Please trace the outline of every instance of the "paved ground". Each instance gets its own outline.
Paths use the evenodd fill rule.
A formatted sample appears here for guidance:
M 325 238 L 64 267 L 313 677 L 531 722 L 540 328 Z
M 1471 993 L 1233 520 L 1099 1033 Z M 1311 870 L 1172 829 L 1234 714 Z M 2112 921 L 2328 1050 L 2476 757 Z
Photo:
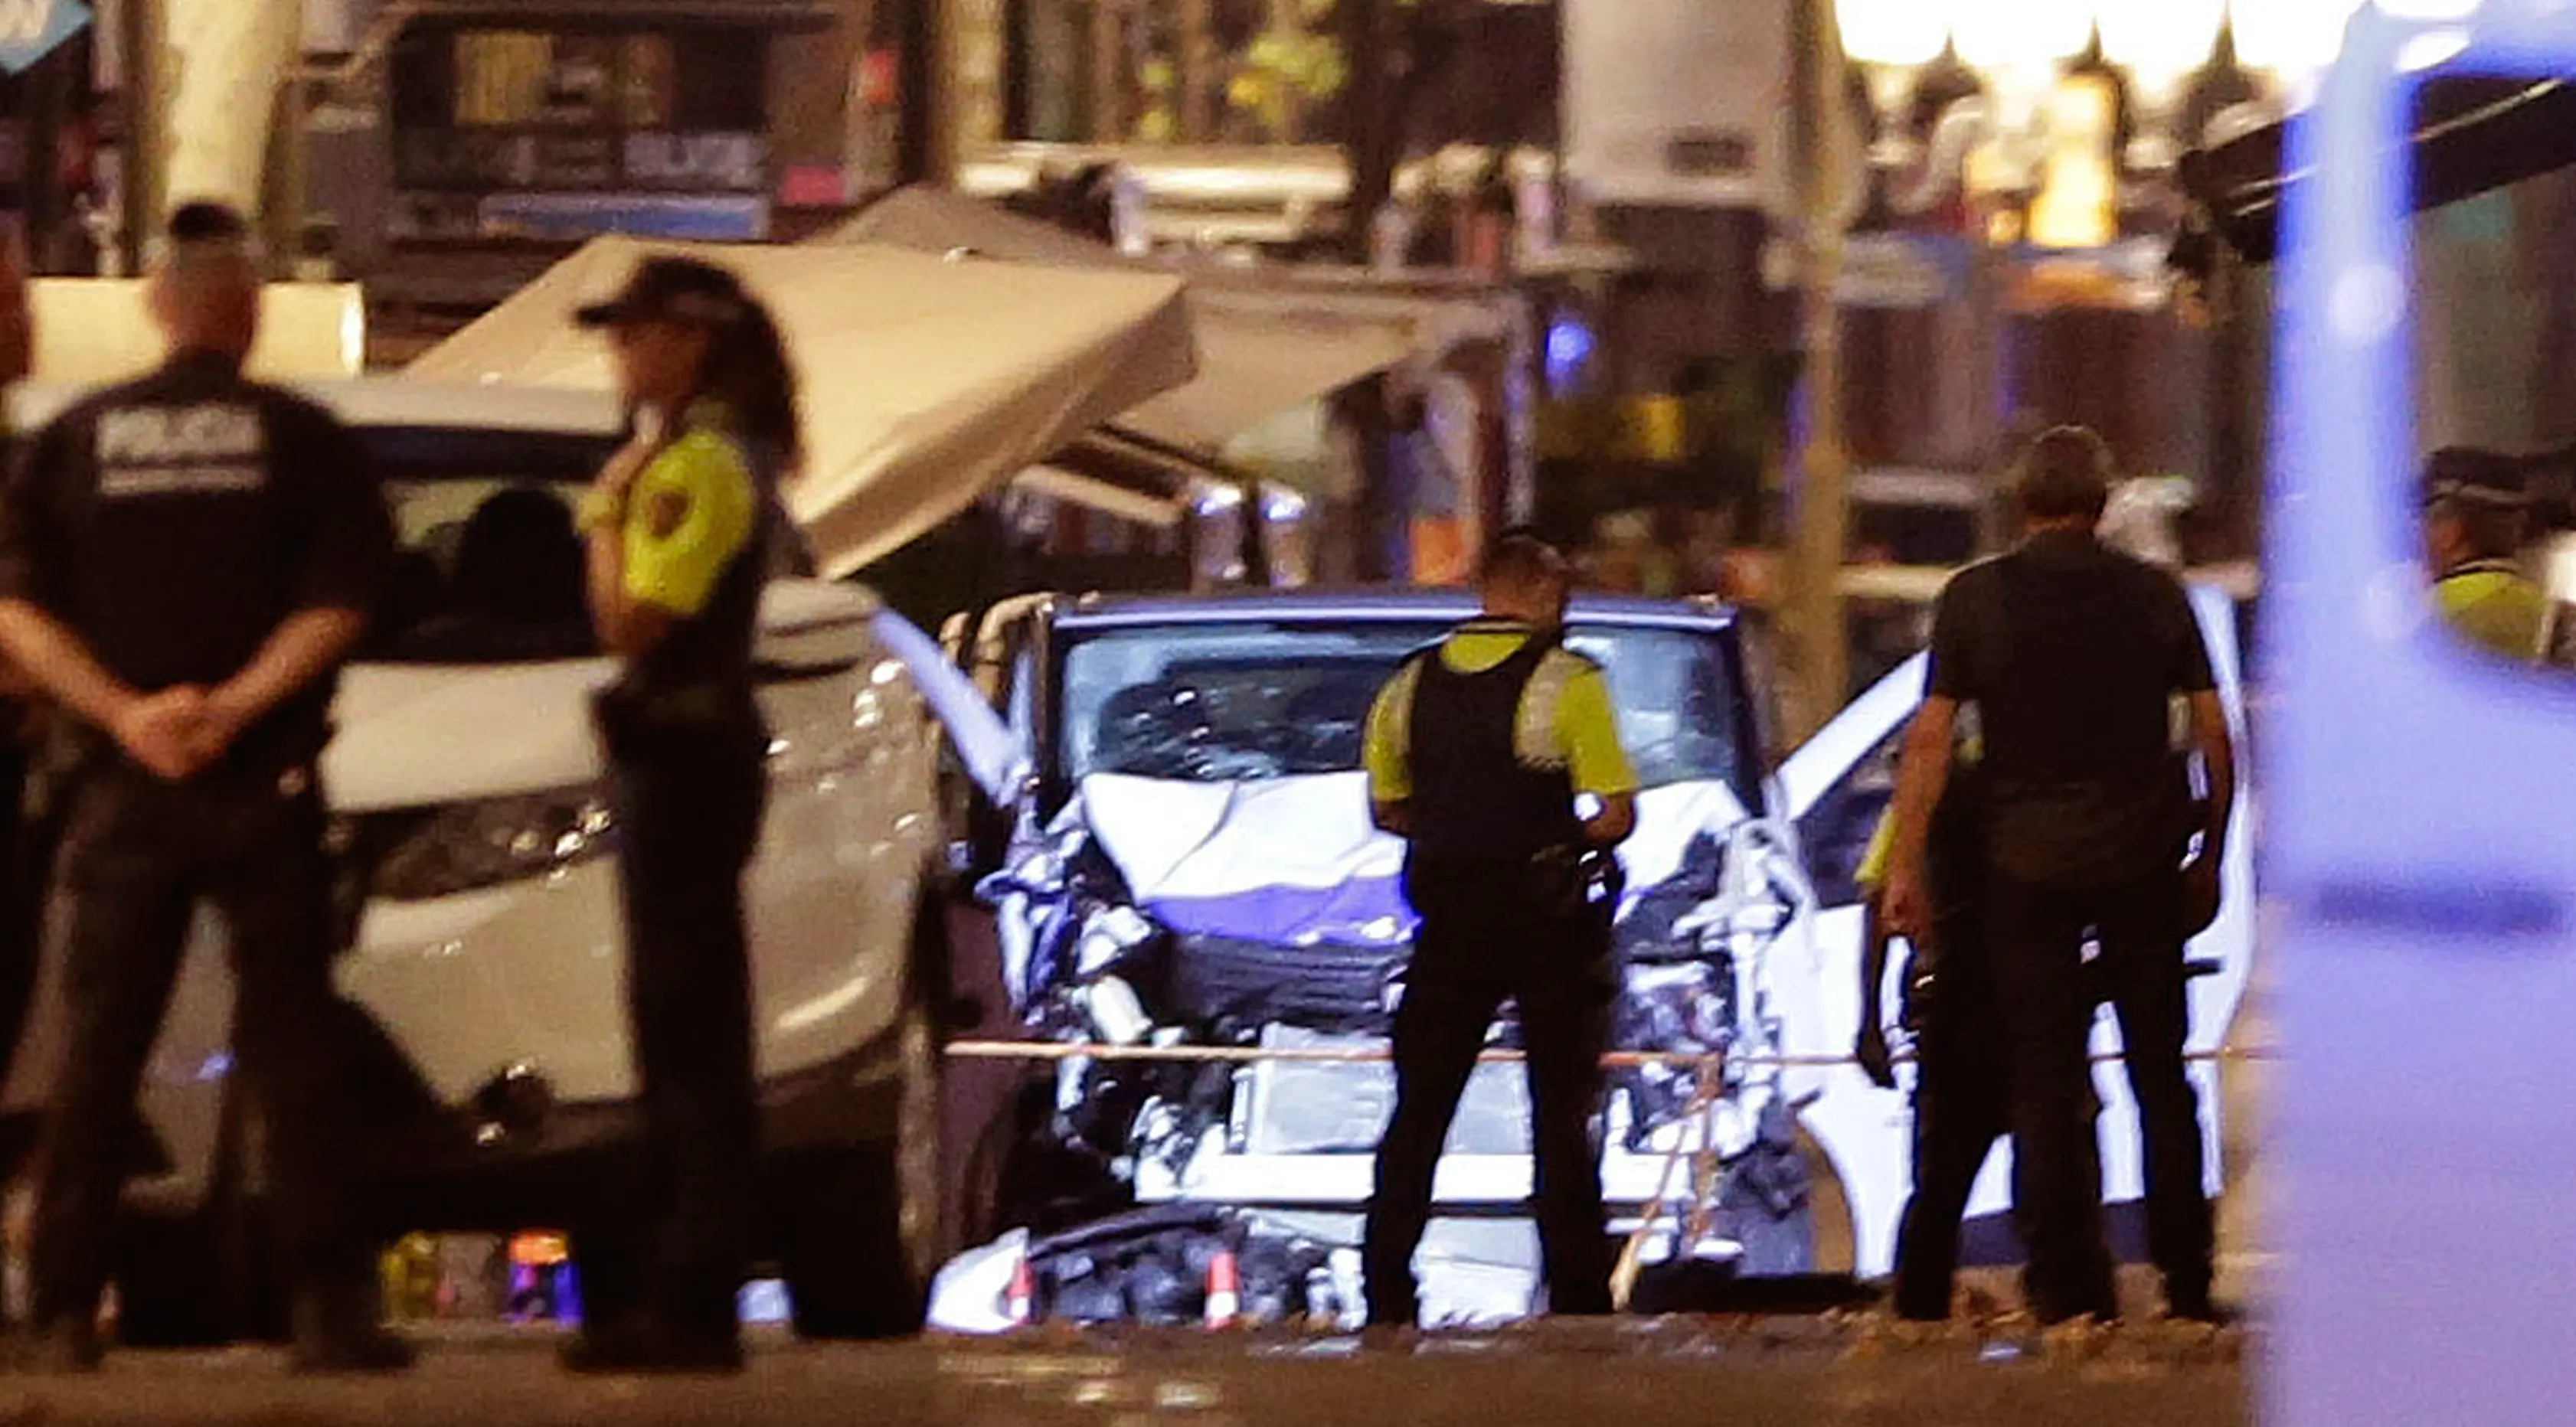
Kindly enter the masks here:
M 305 1383 L 284 1379 L 276 1354 L 120 1355 L 94 1380 L 0 1379 L 0 1427 L 118 1424 L 326 1427 L 330 1424 L 746 1424 L 929 1423 L 949 1427 L 1318 1427 L 1333 1424 L 1495 1427 L 1497 1423 L 1676 1424 L 1975 1427 L 2064 1423 L 2095 1427 L 2228 1427 L 2246 1421 L 2243 1335 L 2151 1326 L 2084 1338 L 2042 1340 L 2010 1322 L 1929 1341 L 1899 1340 L 1884 1322 L 1862 1319 L 1670 1319 L 1439 1338 L 1403 1348 L 1368 1347 L 1349 1337 L 1042 1334 L 1001 1343 L 932 1340 L 877 1348 L 807 1349 L 767 1342 L 744 1378 L 732 1381 L 569 1381 L 554 1369 L 547 1335 L 499 1330 L 440 1334 L 417 1374 L 378 1383 Z

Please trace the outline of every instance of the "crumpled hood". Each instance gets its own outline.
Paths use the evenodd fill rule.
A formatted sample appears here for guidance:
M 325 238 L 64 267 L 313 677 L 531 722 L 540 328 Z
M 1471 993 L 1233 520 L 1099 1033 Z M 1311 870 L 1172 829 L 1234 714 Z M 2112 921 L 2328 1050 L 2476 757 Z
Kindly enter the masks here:
M 589 694 L 614 677 L 615 663 L 606 658 L 492 666 L 357 665 L 346 671 L 334 709 L 337 733 L 321 762 L 328 800 L 338 811 L 360 813 L 499 797 L 578 785 L 600 778 L 604 766 L 590 725 Z
M 1175 932 L 1285 944 L 1387 944 L 1410 939 L 1415 921 L 1401 894 L 1403 843 L 1370 823 L 1365 774 L 1353 772 L 1239 783 L 1200 783 L 1098 774 L 1082 782 L 1080 802 L 1089 830 L 1120 871 L 1142 910 Z M 1638 831 L 1621 850 L 1632 897 L 1680 873 L 1693 841 L 1724 832 L 1746 816 L 1740 800 L 1721 782 L 1690 782 L 1648 790 L 1640 795 Z

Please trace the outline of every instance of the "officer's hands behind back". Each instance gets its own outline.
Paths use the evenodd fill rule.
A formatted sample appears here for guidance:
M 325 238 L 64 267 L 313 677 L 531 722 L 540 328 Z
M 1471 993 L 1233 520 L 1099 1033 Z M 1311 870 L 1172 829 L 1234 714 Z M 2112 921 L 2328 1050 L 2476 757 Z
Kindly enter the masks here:
M 173 781 L 188 779 L 223 756 L 239 729 L 202 686 L 181 685 L 136 698 L 120 711 L 109 731 L 130 758 L 160 778 Z

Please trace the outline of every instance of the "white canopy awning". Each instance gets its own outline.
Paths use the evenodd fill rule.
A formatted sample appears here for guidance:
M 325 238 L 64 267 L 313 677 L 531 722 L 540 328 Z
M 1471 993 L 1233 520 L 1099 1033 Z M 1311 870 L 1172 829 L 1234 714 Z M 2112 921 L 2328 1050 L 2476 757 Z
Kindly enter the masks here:
M 1145 272 L 1100 272 L 964 261 L 881 246 L 741 246 L 674 244 L 605 237 L 594 241 L 406 368 L 408 374 L 444 379 L 605 388 L 614 384 L 605 345 L 571 322 L 576 307 L 614 291 L 640 256 L 679 252 L 724 264 L 737 271 L 780 321 L 802 381 L 807 464 L 787 496 L 827 575 L 849 574 L 948 519 L 989 489 L 1064 447 L 1088 429 L 1191 378 L 1197 361 L 1179 278 Z
M 1118 425 L 1174 447 L 1210 453 L 1269 418 L 1435 349 L 1418 306 L 1310 288 L 1264 277 L 1182 269 L 1190 284 L 1189 302 L 1201 358 L 1196 378 L 1122 416 Z M 938 189 L 914 187 L 885 196 L 817 244 L 873 243 L 1063 268 L 1151 273 L 1162 269 L 1124 258 L 1110 247 L 969 197 Z

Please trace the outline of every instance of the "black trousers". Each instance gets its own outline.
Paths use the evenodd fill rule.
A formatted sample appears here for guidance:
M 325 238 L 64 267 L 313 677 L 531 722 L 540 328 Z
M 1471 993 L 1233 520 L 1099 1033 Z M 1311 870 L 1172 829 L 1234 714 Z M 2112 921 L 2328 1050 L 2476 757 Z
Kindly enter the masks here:
M 1912 1189 L 1900 1222 L 1896 1253 L 1895 1308 L 1901 1318 L 1929 1321 L 1946 1319 L 1951 1309 L 1960 1249 L 1962 1221 L 1977 1178 L 1996 1142 L 2011 1133 L 2011 1060 L 2001 1037 L 1988 977 L 1955 962 L 1963 948 L 1953 946 L 1939 975 L 1938 1002 L 1924 1010 L 1916 1033 Z
M 679 740 L 643 740 L 609 729 L 611 789 L 620 842 L 620 883 L 628 950 L 626 989 L 645 1130 L 643 1169 L 611 1222 L 593 1228 L 641 1251 L 603 1257 L 640 1263 L 646 1276 L 639 1285 L 593 1280 L 587 1297 L 610 1311 L 638 1300 L 676 1327 L 729 1334 L 736 1324 L 735 1297 L 748 1265 L 759 1191 L 759 1123 L 742 877 L 756 844 L 765 803 L 764 737 L 753 726 Z
M 2212 1277 L 2213 1217 L 2205 1194 L 2202 1131 L 2184 1057 L 2188 1020 L 2180 880 L 2176 872 L 2162 871 L 2130 882 L 2083 891 L 1997 881 L 1989 891 L 1998 998 L 2012 1052 L 2012 1126 L 2016 1141 L 2015 1205 L 2030 1256 L 2030 1291 L 2042 1319 L 2117 1312 L 2100 1211 L 2100 1168 L 2086 1045 L 2097 997 L 2109 1000 L 2120 1022 L 2126 1070 L 2141 1114 L 2151 1256 L 2163 1274 L 2168 1299 L 2179 1308 L 2205 1303 Z M 2088 973 L 2080 954 L 2088 928 L 2100 942 L 2100 963 Z
M 41 926 L 53 839 L 28 806 L 31 761 L 22 741 L 6 734 L 6 705 L 0 705 L 0 1087 L 7 1083 L 25 1027 L 41 962 Z
M 330 970 L 334 944 L 329 867 L 322 846 L 323 812 L 308 769 L 286 775 L 220 770 L 184 783 L 169 783 L 120 761 L 85 773 L 70 801 L 58 868 L 69 1040 L 38 1170 L 31 1270 L 37 1323 L 85 1322 L 95 1310 L 110 1270 L 114 1227 L 140 1078 L 165 1016 L 196 907 L 207 902 L 225 924 L 237 990 L 233 1043 L 236 1074 L 262 1116 L 280 1244 L 290 1275 L 301 1284 L 371 1282 L 374 1266 L 345 1178 L 353 1117 L 329 1027 L 336 1024 Z
M 1601 1091 L 1600 1058 L 1606 1045 L 1613 989 L 1606 926 L 1597 918 L 1533 906 L 1526 892 L 1527 867 L 1433 869 L 1417 865 L 1407 873 L 1407 893 L 1422 921 L 1392 1037 L 1397 1099 L 1378 1153 L 1364 1234 L 1363 1261 L 1370 1322 L 1413 1323 L 1420 1313 L 1412 1261 L 1430 1217 L 1436 1167 L 1462 1094 L 1499 1008 L 1507 998 L 1517 1002 L 1531 1104 L 1535 1213 L 1552 1313 L 1607 1314 L 1611 1265 L 1592 1122 Z

